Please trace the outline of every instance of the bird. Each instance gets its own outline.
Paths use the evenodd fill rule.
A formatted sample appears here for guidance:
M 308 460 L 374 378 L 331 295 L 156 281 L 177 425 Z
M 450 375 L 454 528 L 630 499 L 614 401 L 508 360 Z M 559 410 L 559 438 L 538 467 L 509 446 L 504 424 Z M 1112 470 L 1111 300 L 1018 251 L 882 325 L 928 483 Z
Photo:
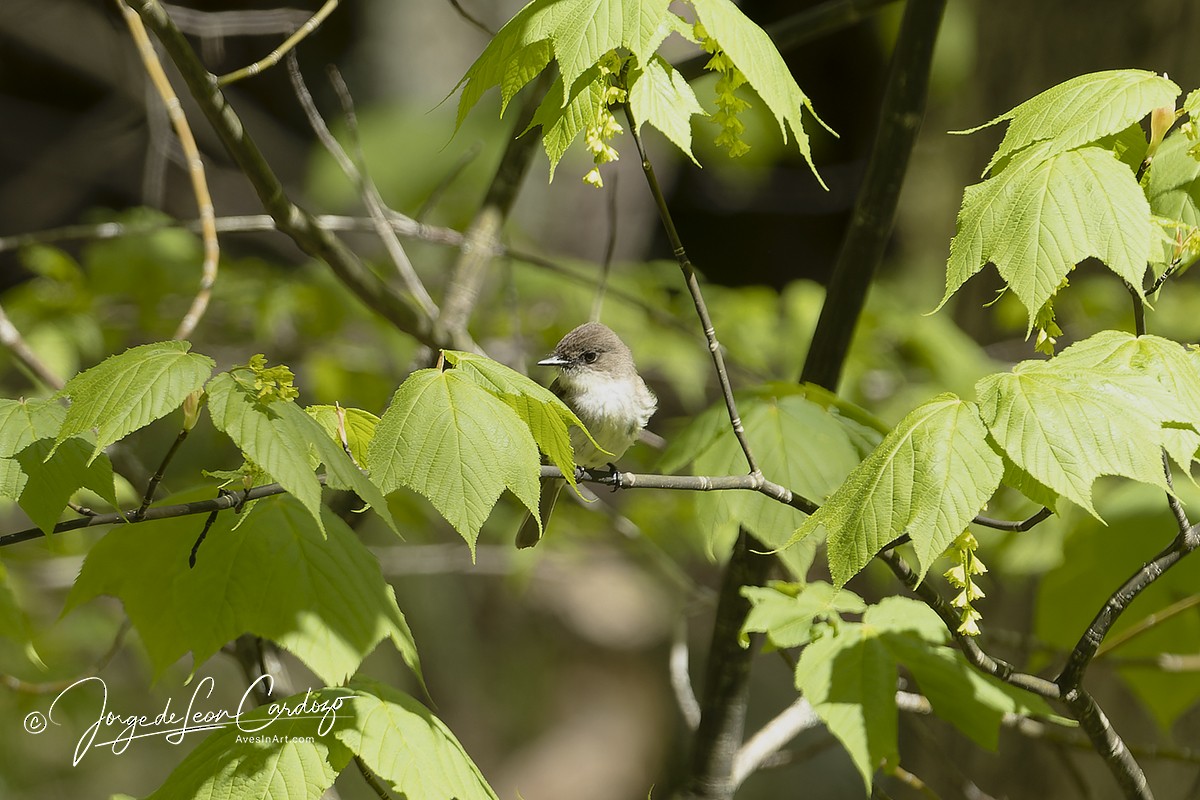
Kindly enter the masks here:
M 638 438 L 657 408 L 657 399 L 638 373 L 629 347 L 607 326 L 598 322 L 588 322 L 568 332 L 558 343 L 551 354 L 538 362 L 539 366 L 557 367 L 559 373 L 550 388 L 575 414 L 591 434 L 595 444 L 578 428 L 571 428 L 570 437 L 576 464 L 586 468 L 603 466 L 619 459 Z M 540 530 L 532 515 L 527 515 L 518 531 L 516 542 L 518 548 L 532 547 L 540 540 L 564 481 L 559 478 L 543 481 L 539 502 Z

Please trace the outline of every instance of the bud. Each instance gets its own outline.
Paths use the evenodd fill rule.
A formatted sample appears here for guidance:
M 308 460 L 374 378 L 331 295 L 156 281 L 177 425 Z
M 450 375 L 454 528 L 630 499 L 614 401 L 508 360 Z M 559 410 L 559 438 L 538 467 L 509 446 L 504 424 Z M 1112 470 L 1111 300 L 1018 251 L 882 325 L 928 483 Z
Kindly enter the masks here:
M 199 419 L 200 411 L 203 406 L 205 399 L 205 393 L 203 389 L 197 389 L 191 393 L 184 399 L 183 406 L 184 415 L 183 430 L 190 432 L 195 426 Z
M 1146 157 L 1148 159 L 1153 158 L 1162 142 L 1167 132 L 1172 126 L 1177 118 L 1174 106 L 1163 106 L 1152 110 L 1150 118 L 1151 135 Z

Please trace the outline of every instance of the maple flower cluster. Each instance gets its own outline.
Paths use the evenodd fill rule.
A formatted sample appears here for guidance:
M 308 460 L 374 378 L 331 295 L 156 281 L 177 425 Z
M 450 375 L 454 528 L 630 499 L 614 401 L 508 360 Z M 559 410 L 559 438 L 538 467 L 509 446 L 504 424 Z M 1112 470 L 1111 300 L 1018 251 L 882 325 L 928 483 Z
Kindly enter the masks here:
M 257 399 L 264 404 L 269 404 L 278 400 L 289 401 L 297 397 L 299 393 L 294 384 L 294 373 L 285 365 L 279 365 L 272 367 L 267 367 L 267 360 L 265 355 L 257 354 L 249 360 L 247 366 L 254 375 L 254 389 Z
M 739 118 L 740 114 L 750 107 L 750 103 L 736 94 L 738 89 L 747 82 L 745 75 L 735 66 L 730 58 L 699 21 L 694 24 L 694 33 L 704 50 L 712 55 L 705 68 L 717 72 L 720 76 L 715 86 L 717 111 L 712 118 L 721 128 L 715 139 L 716 144 L 727 149 L 730 157 L 738 157 L 747 153 L 751 147 L 741 138 L 746 126 Z
M 978 542 L 970 531 L 964 531 L 949 548 L 948 553 L 957 563 L 943 574 L 949 583 L 961 592 L 951 601 L 951 605 L 958 610 L 960 621 L 958 632 L 967 636 L 977 636 L 981 632 L 977 622 L 983 617 L 973 606 L 973 601 L 983 598 L 985 594 L 974 581 L 974 577 L 987 572 L 987 568 L 976 556 Z
M 615 51 L 608 51 L 598 63 L 604 88 L 597 111 L 594 124 L 588 126 L 585 131 L 585 145 L 593 157 L 594 166 L 583 178 L 584 182 L 597 188 L 603 188 L 603 181 L 599 169 L 600 165 L 619 160 L 619 153 L 608 143 L 623 130 L 611 110 L 612 106 L 624 103 L 627 98 L 627 91 L 617 84 L 624 61 Z

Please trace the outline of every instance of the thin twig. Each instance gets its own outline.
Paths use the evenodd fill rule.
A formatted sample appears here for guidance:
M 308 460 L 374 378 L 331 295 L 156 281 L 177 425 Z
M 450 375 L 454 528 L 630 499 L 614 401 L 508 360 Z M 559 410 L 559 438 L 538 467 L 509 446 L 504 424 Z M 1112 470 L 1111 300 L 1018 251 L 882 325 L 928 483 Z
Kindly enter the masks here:
M 188 436 L 189 432 L 186 428 L 181 430 L 169 448 L 154 474 L 149 481 L 140 506 L 133 514 L 138 519 L 142 519 L 153 500 L 155 492 L 164 475 L 165 471 L 181 445 Z
M 549 71 L 537 80 L 523 101 L 485 195 L 466 232 L 464 242 L 450 272 L 436 329 L 446 338 L 465 335 L 471 314 L 474 309 L 494 258 L 502 252 L 501 233 L 511 213 L 521 186 L 537 149 L 536 137 L 518 135 L 530 125 L 539 104 L 551 84 Z
M 974 523 L 997 530 L 1009 532 L 1026 532 L 1054 514 L 1049 508 L 1044 507 L 1024 520 L 1016 521 L 999 520 L 979 515 L 972 520 Z
M 917 575 L 898 553 L 891 549 L 881 552 L 878 557 L 888 566 L 904 585 L 935 612 L 940 617 L 969 663 L 980 671 L 1032 693 L 1050 699 L 1058 699 L 1060 695 L 1059 687 L 1053 682 L 1037 676 L 1021 672 L 1009 663 L 991 656 L 983 651 L 975 640 L 958 632 L 959 618 L 956 612 L 928 581 L 921 581 Z
M 219 245 L 215 224 L 215 213 L 199 150 L 179 100 L 172 88 L 141 18 L 124 0 L 115 0 L 131 32 L 149 79 L 161 99 L 182 147 L 198 209 L 204 253 L 200 286 L 186 314 L 181 320 L 173 338 L 184 339 L 190 336 L 207 309 L 218 272 L 219 258 Z
M 271 214 L 280 230 L 288 235 L 306 253 L 324 262 L 344 285 L 366 305 L 399 329 L 427 346 L 437 347 L 441 344 L 433 338 L 432 323 L 410 300 L 374 275 L 346 245 L 320 226 L 314 216 L 294 203 L 216 84 L 214 76 L 203 66 L 193 48 L 157 0 L 126 0 L 136 8 L 146 26 L 154 32 L 177 67 L 201 110 L 258 195 L 266 211 Z
M 819 506 L 812 501 L 780 485 L 766 479 L 760 474 L 756 475 L 746 474 L 722 476 L 706 476 L 643 474 L 614 472 L 597 469 L 585 469 L 576 474 L 581 481 L 597 483 L 619 489 L 632 489 L 636 488 L 693 491 L 719 491 L 740 490 L 755 491 L 779 502 L 797 509 L 807 514 L 815 513 Z M 563 478 L 562 472 L 556 466 L 542 465 L 540 473 L 541 478 Z
M 638 151 L 644 174 L 658 210 L 660 218 L 694 304 L 705 336 L 722 392 L 732 429 L 747 462 L 749 471 L 752 475 L 761 473 L 748 441 L 737 407 L 721 347 L 694 269 L 678 233 L 664 195 L 642 141 L 630 106 L 626 103 L 625 110 L 631 135 Z
M 283 56 L 291 52 L 301 41 L 318 28 L 339 4 L 339 0 L 327 0 L 322 7 L 276 49 L 263 59 L 240 69 L 217 78 L 217 85 L 222 87 L 244 78 L 254 76 L 278 63 Z
M 593 321 L 599 321 L 604 299 L 606 294 L 618 237 L 618 222 L 619 214 L 618 191 L 618 173 L 613 173 L 611 184 L 608 194 L 608 233 L 604 255 L 601 265 L 600 278 L 598 282 L 589 319 Z
M 909 787 L 930 800 L 940 800 L 936 792 L 930 787 L 920 778 L 914 774 L 906 770 L 901 765 L 895 765 L 889 770 L 889 774 L 904 785 Z
M 1147 616 L 1132 626 L 1106 639 L 1096 652 L 1096 659 L 1105 657 L 1108 653 L 1140 635 L 1152 629 L 1157 625 L 1183 612 L 1200 605 L 1200 594 L 1194 594 L 1169 605 L 1158 611 Z
M 669 671 L 670 681 L 679 710 L 689 730 L 695 731 L 699 725 L 701 716 L 700 707 L 693 688 L 690 675 L 686 617 L 681 619 L 676 627 L 672 641 L 669 660 Z
M 380 778 L 370 769 L 361 756 L 356 754 L 353 758 L 355 764 L 365 781 L 379 799 L 380 800 L 393 800 L 386 786 Z
M 460 0 L 447 0 L 450 4 L 462 18 L 489 37 L 494 37 L 495 33 L 489 27 L 476 17 L 469 13 L 461 4 Z
M 63 380 L 51 370 L 29 346 L 7 315 L 4 309 L 0 305 L 0 341 L 26 369 L 30 372 L 33 377 L 47 387 L 55 391 L 62 389 L 65 384 Z
M 78 678 L 47 682 L 37 683 L 28 682 L 7 674 L 0 674 L 0 683 L 14 691 L 30 694 L 47 694 L 60 692 L 78 682 Z M 83 674 L 89 676 L 95 675 L 104 670 L 111 661 L 120 650 L 131 627 L 131 623 L 127 617 L 119 627 L 109 647 Z
M 431 320 L 437 316 L 437 309 L 387 220 L 387 210 L 377 189 L 365 170 L 365 165 L 356 165 L 337 141 L 321 116 L 305 83 L 295 53 L 288 53 L 287 68 L 294 92 L 313 131 L 350 181 L 356 186 L 372 220 L 375 229 L 390 257 L 402 282 L 422 312 Z M 356 136 L 357 128 L 348 92 L 341 94 L 344 84 L 339 86 L 336 80 L 334 84 L 343 102 L 352 136 Z
M 1088 627 L 1068 657 L 1067 663 L 1055 680 L 1063 694 L 1079 686 L 1086 670 L 1114 623 L 1134 599 L 1170 568 L 1200 546 L 1200 527 L 1191 526 L 1177 535 L 1174 540 L 1151 561 L 1140 568 L 1109 598 Z
M 761 728 L 739 748 L 734 763 L 732 780 L 735 788 L 740 787 L 748 777 L 758 770 L 788 743 L 801 733 L 822 724 L 808 699 L 801 697 Z

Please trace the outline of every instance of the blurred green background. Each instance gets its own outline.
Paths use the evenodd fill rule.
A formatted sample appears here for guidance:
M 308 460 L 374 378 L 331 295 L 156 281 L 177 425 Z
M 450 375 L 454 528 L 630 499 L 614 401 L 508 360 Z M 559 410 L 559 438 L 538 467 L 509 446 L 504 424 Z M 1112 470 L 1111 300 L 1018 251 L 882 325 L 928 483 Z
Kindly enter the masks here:
M 625 800 L 670 783 L 682 763 L 686 731 L 669 686 L 667 659 L 676 636 L 691 646 L 695 680 L 702 674 L 719 568 L 690 496 L 638 491 L 559 508 L 550 538 L 532 553 L 511 548 L 521 511 L 505 497 L 483 530 L 478 561 L 425 501 L 402 492 L 392 500 L 405 542 L 362 520 L 416 636 L 435 706 L 503 798 Z M 60 240 L 17 248 L 6 236 L 84 223 L 195 219 L 195 203 L 179 152 L 114 6 L 85 0 L 5 0 L 0 5 L 0 302 L 33 349 L 63 378 L 133 344 L 169 338 L 196 291 L 202 250 L 195 235 L 175 228 L 108 241 Z M 962 187 L 976 181 L 1001 131 L 953 137 L 1069 77 L 1103 69 L 1137 67 L 1166 73 L 1187 91 L 1200 85 L 1200 7 L 1190 0 L 950 1 L 939 39 L 927 114 L 904 189 L 892 243 L 858 333 L 841 391 L 890 424 L 938 390 L 971 395 L 976 378 L 1032 355 L 1023 312 L 1009 296 L 989 308 L 1000 281 L 987 269 L 934 317 Z M 747 115 L 750 155 L 732 163 L 713 147 L 714 125 L 695 124 L 697 170 L 653 133 L 648 144 L 705 291 L 737 385 L 797 378 L 863 170 L 902 3 L 893 3 L 865 20 L 786 55 L 793 74 L 839 138 L 810 130 L 826 193 L 760 114 Z M 496 359 L 524 370 L 589 314 L 607 245 L 616 242 L 603 319 L 625 337 L 662 403 L 650 429 L 668 439 L 717 397 L 704 342 L 653 210 L 631 142 L 624 136 L 602 192 L 579 181 L 591 163 L 581 148 L 568 154 L 551 185 L 540 153 L 523 184 L 504 237 L 513 250 L 551 260 L 496 259 L 470 326 L 474 338 Z M 346 130 L 324 68 L 336 63 L 355 98 L 366 165 L 389 206 L 432 225 L 465 229 L 478 207 L 517 114 L 496 120 L 497 100 L 489 95 L 454 135 L 455 83 L 488 41 L 445 0 L 347 0 L 299 49 L 300 64 L 321 109 L 344 142 Z M 71 754 L 99 698 L 82 690 L 69 696 L 65 725 L 36 737 L 22 731 L 21 720 L 56 696 L 17 689 L 97 674 L 107 681 L 111 709 L 150 714 L 190 698 L 189 672 L 216 678 L 213 706 L 236 704 L 245 681 L 227 656 L 177 667 L 154 683 L 133 632 L 98 671 L 121 626 L 120 604 L 98 602 L 60 618 L 65 595 L 96 532 L 5 548 L 0 558 L 35 629 L 44 672 L 13 647 L 0 648 L 0 796 L 25 800 L 148 794 L 195 742 L 136 741 L 123 755 L 96 750 L 72 768 Z M 222 264 L 211 307 L 191 341 L 224 369 L 260 351 L 293 367 L 304 403 L 339 403 L 380 413 L 417 358 L 416 344 L 373 315 L 280 234 L 222 234 Z M 1108 592 L 1169 539 L 1173 525 L 1158 495 L 1144 486 L 1097 492 L 1108 528 L 1070 511 L 1026 535 L 983 536 L 988 598 L 981 606 L 990 649 L 1034 669 L 1060 660 Z M 936 719 L 901 719 L 903 763 L 946 797 L 1117 797 L 1094 753 L 1005 732 L 998 753 L 982 752 Z M 1200 653 L 1200 617 L 1194 609 L 1096 664 L 1088 683 L 1130 744 L 1195 747 L 1200 737 L 1196 673 L 1166 676 L 1146 665 L 1154 652 Z M 356 191 L 314 139 L 281 67 L 232 86 L 227 96 L 297 201 L 314 212 L 364 216 Z M 740 797 L 854 798 L 862 792 L 849 761 L 822 731 L 810 731 L 794 744 L 790 762 L 751 778 Z M 248 11 L 276 9 L 269 1 L 170 6 L 213 72 L 227 72 L 266 55 L 283 36 L 236 34 Z M 1104 272 L 1083 266 L 1057 308 L 1064 344 L 1106 327 L 1131 328 L 1126 292 Z M 185 96 L 219 217 L 262 213 L 256 197 Z M 202 482 L 200 470 L 236 468 L 234 448 L 204 422 L 173 464 L 165 487 L 178 492 Z M 1162 295 L 1150 320 L 1151 332 L 1187 341 L 1195 338 L 1196 285 L 1187 277 Z M 751 731 L 795 697 L 785 662 L 766 656 L 755 664 Z M 1143 759 L 1159 798 L 1200 796 L 1193 760 Z M 1125 625 L 1195 592 L 1200 565 L 1186 564 L 1126 612 Z M 443 245 L 407 240 L 408 254 L 436 300 L 458 252 Z M 137 433 L 128 444 L 139 469 L 152 471 L 176 432 L 171 423 Z M 0 352 L 0 397 L 46 393 L 4 352 Z M 508 0 L 463 0 L 461 4 L 494 30 L 521 6 Z M 817 3 L 747 0 L 745 12 L 763 25 Z M 380 650 L 363 669 L 413 690 L 396 654 Z M 392 269 L 373 235 L 347 234 L 346 241 L 383 275 Z M 889 574 L 869 568 L 853 587 L 869 598 L 899 591 Z M 266 19 L 297 25 L 321 5 L 308 0 Z M 346 774 L 335 787 L 341 798 L 371 797 L 358 775 Z M 0 534 L 27 527 L 19 509 L 0 505 Z M 630 469 L 653 469 L 657 454 L 639 446 L 622 461 Z M 1030 506 L 1003 495 L 989 514 L 1020 516 Z M 301 690 L 315 680 L 283 656 Z

